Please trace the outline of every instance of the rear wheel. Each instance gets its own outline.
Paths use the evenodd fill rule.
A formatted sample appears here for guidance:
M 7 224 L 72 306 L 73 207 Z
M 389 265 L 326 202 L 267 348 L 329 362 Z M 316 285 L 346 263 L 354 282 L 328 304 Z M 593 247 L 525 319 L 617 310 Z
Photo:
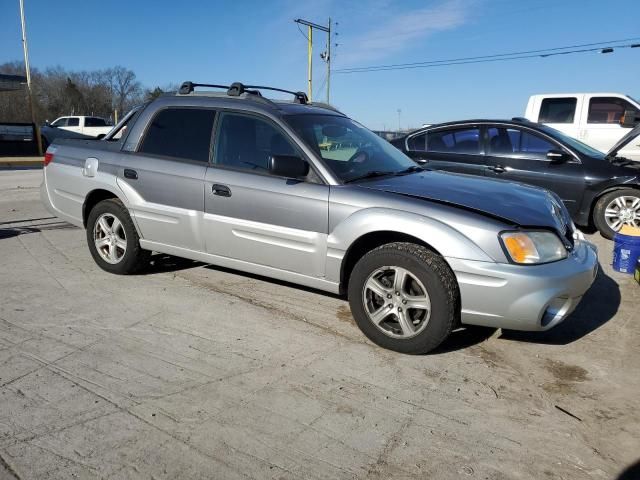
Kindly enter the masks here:
M 426 353 L 441 344 L 449 335 L 459 316 L 459 295 L 455 276 L 442 257 L 422 246 L 409 243 L 390 243 L 377 248 L 364 255 L 355 266 L 349 281 L 348 293 L 351 310 L 358 326 L 368 338 L 378 345 L 391 350 L 412 354 Z
M 151 252 L 140 248 L 139 237 L 127 210 L 119 199 L 109 199 L 100 202 L 91 210 L 88 216 L 86 233 L 89 249 L 95 261 L 103 270 L 117 274 L 129 274 L 137 272 L 148 264 Z
M 593 218 L 595 226 L 600 232 L 602 236 L 609 239 L 613 239 L 614 235 L 625 225 L 640 227 L 640 190 L 632 189 L 621 189 L 609 193 L 601 197 L 598 201 L 594 209 Z

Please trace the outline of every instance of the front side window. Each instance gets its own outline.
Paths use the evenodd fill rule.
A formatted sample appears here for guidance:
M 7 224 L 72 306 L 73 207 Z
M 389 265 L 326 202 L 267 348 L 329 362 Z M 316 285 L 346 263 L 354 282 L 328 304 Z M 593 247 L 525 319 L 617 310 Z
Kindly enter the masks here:
M 74 127 L 80 126 L 79 125 L 79 118 L 75 117 L 69 117 L 67 122 L 67 126 Z
M 210 151 L 211 138 L 215 116 L 215 110 L 192 108 L 167 108 L 158 112 L 151 123 L 137 152 L 148 154 L 172 157 L 191 161 L 208 162 Z
M 296 149 L 280 130 L 270 123 L 257 117 L 239 114 L 224 114 L 220 122 L 216 152 L 216 164 L 239 169 L 253 170 L 259 172 L 269 172 L 269 157 L 274 156 L 301 156 Z
M 638 109 L 624 99 L 615 97 L 595 97 L 590 99 L 589 104 L 588 118 L 587 123 L 606 124 L 618 124 L 624 114 L 625 110 L 631 110 L 637 115 L 639 114 Z
M 372 175 L 393 174 L 418 166 L 413 161 L 390 143 L 351 119 L 342 116 L 326 114 L 301 114 L 285 116 L 285 120 L 308 146 L 312 150 L 321 158 L 327 166 L 341 181 L 346 182 L 352 181 Z
M 568 97 L 564 98 L 546 98 L 542 100 L 540 112 L 538 120 L 539 123 L 573 123 L 575 117 L 575 113 L 577 102 L 577 98 L 573 97 Z
M 409 138 L 407 142 L 408 149 L 412 151 L 426 151 L 426 145 L 427 133 L 422 133 Z
M 66 116 L 55 121 L 50 125 L 54 127 L 59 127 L 66 126 L 68 118 Z
M 471 154 L 477 154 L 481 153 L 480 138 L 480 130 L 476 127 L 471 128 L 466 128 L 450 130 L 442 130 L 428 133 L 426 140 L 426 150 L 430 152 L 452 153 Z
M 488 143 L 488 154 L 541 159 L 546 159 L 546 154 L 550 150 L 559 148 L 549 141 L 539 136 L 526 131 L 513 128 L 492 127 L 487 130 L 489 142 Z

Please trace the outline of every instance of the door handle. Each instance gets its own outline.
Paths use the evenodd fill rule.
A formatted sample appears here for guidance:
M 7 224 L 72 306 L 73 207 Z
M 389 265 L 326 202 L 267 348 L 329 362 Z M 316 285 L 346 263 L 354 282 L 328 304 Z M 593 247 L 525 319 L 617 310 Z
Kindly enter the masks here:
M 136 171 L 132 169 L 124 169 L 124 177 L 130 179 L 138 179 L 138 175 Z
M 224 185 L 218 184 L 213 184 L 211 188 L 214 195 L 216 195 L 224 197 L 230 197 L 231 195 L 231 191 L 229 187 Z
M 505 168 L 500 165 L 495 165 L 497 166 L 492 166 L 488 167 L 488 168 L 496 173 L 503 173 L 507 170 Z

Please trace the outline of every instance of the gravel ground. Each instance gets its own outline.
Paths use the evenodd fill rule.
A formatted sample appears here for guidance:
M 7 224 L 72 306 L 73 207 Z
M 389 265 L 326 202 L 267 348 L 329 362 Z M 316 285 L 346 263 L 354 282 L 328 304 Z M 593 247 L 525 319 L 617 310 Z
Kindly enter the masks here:
M 629 277 L 610 270 L 612 244 L 597 235 L 588 235 L 600 248 L 601 268 L 595 283 L 575 313 L 564 323 L 544 335 L 475 328 L 458 331 L 436 352 L 423 356 L 405 356 L 380 349 L 366 340 L 354 324 L 344 298 L 172 257 L 156 256 L 152 267 L 143 275 L 123 277 L 103 273 L 91 260 L 83 231 L 51 217 L 39 201 L 40 170 L 0 171 L 0 478 L 30 479 L 108 478 L 112 479 L 283 478 L 614 479 L 640 457 L 639 375 L 640 343 L 639 286 Z

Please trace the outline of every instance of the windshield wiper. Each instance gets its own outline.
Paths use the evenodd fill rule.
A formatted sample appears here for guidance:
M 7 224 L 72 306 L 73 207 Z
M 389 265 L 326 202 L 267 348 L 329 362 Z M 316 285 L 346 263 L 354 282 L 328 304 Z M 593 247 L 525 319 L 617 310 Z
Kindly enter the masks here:
M 620 157 L 614 154 L 615 155 L 606 155 L 605 157 L 609 162 L 613 164 L 622 165 L 622 166 L 634 163 L 633 161 L 629 159 L 624 157 Z
M 407 168 L 403 170 L 396 172 L 395 171 L 395 175 L 402 175 L 416 172 L 420 171 L 424 171 L 424 168 L 420 166 L 416 165 Z
M 372 178 L 393 175 L 397 173 L 393 171 L 387 171 L 373 170 L 365 173 L 365 174 L 343 181 L 344 184 L 349 183 L 361 180 Z

